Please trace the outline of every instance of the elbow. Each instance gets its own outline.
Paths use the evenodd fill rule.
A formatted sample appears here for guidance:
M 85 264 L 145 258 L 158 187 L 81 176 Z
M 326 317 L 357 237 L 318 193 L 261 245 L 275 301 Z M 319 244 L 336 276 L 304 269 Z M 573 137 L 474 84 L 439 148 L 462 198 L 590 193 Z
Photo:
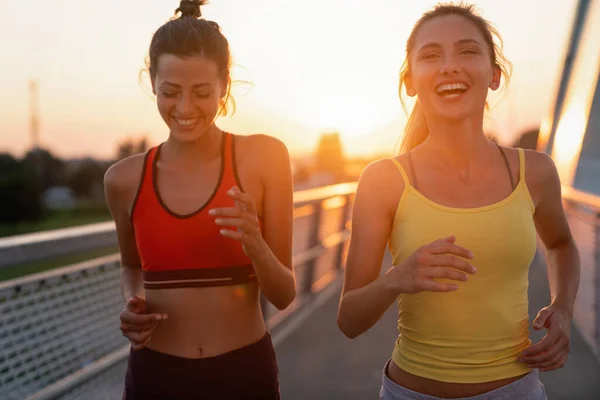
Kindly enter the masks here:
M 296 295 L 295 290 L 292 293 L 284 297 L 273 303 L 272 303 L 277 309 L 281 311 L 287 308 L 294 300 Z
M 343 319 L 338 316 L 337 321 L 338 326 L 340 330 L 346 337 L 350 339 L 354 339 L 360 335 L 360 333 L 351 329 L 348 325 Z
M 297 295 L 296 288 L 296 283 L 295 276 L 292 271 L 291 275 L 291 279 L 289 279 L 288 284 L 288 289 L 286 290 L 285 295 L 280 308 L 278 307 L 280 311 L 288 307 L 295 299 Z
M 273 306 L 275 306 L 280 311 L 285 309 L 295 300 L 296 296 L 295 282 L 293 280 L 292 283 L 291 288 L 290 288 L 283 293 L 284 294 L 274 302 L 272 302 Z
M 575 240 L 572 235 L 565 236 L 557 240 L 552 243 L 546 245 L 547 252 L 552 253 L 567 252 L 571 252 L 578 253 L 577 245 Z
M 340 330 L 346 337 L 350 339 L 354 339 L 359 336 L 361 332 L 359 332 L 353 329 L 349 321 L 342 308 L 342 304 L 340 302 L 340 307 L 338 311 L 337 320 L 337 325 Z
M 546 258 L 548 261 L 553 260 L 564 260 L 565 258 L 570 260 L 569 265 L 579 269 L 580 258 L 579 251 L 576 243 L 573 237 L 571 236 L 565 238 L 561 240 L 546 246 Z
M 288 301 L 290 302 L 280 302 L 276 304 L 272 304 L 277 308 L 278 311 L 282 311 L 286 309 L 291 303 L 293 301 Z

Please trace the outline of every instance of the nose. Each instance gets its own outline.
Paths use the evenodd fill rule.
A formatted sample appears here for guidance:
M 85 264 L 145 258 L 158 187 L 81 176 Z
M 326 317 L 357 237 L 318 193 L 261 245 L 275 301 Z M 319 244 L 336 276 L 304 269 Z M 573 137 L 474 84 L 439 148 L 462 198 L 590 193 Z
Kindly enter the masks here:
M 176 108 L 178 115 L 183 116 L 188 116 L 192 114 L 194 110 L 194 107 L 193 100 L 190 95 L 183 94 L 180 98 L 176 106 Z
M 440 67 L 440 73 L 444 75 L 453 74 L 458 73 L 460 69 L 456 59 L 452 56 L 445 56 L 444 61 Z

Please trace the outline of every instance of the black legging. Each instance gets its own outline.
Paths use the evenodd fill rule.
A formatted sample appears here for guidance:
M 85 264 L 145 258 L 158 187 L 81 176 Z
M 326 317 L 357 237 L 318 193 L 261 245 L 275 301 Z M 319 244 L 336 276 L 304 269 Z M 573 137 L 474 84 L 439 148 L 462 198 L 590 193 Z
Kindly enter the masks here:
M 263 338 L 255 343 L 219 356 L 195 359 L 191 359 L 173 356 L 151 350 L 146 348 L 138 351 L 130 351 L 123 395 L 123 400 L 183 400 L 202 399 L 279 400 L 278 368 L 270 334 L 268 332 Z

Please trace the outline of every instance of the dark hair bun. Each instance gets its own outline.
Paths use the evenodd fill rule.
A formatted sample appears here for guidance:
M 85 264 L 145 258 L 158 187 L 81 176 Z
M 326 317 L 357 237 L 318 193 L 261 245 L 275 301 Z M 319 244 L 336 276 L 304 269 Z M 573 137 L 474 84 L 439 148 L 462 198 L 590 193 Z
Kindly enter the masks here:
M 176 9 L 175 14 L 180 13 L 182 18 L 187 16 L 195 18 L 201 18 L 201 12 L 200 7 L 207 2 L 204 0 L 181 0 L 179 8 Z

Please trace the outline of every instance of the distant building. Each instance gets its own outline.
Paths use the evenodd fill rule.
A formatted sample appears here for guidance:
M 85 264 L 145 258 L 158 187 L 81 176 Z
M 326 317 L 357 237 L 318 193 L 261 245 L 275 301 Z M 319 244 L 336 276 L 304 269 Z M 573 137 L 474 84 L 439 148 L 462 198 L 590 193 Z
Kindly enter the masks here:
M 338 132 L 322 133 L 321 135 L 314 155 L 316 173 L 322 175 L 321 179 L 325 182 L 331 182 L 326 184 L 330 184 L 344 181 L 346 178 L 346 162 L 342 147 L 341 139 Z

